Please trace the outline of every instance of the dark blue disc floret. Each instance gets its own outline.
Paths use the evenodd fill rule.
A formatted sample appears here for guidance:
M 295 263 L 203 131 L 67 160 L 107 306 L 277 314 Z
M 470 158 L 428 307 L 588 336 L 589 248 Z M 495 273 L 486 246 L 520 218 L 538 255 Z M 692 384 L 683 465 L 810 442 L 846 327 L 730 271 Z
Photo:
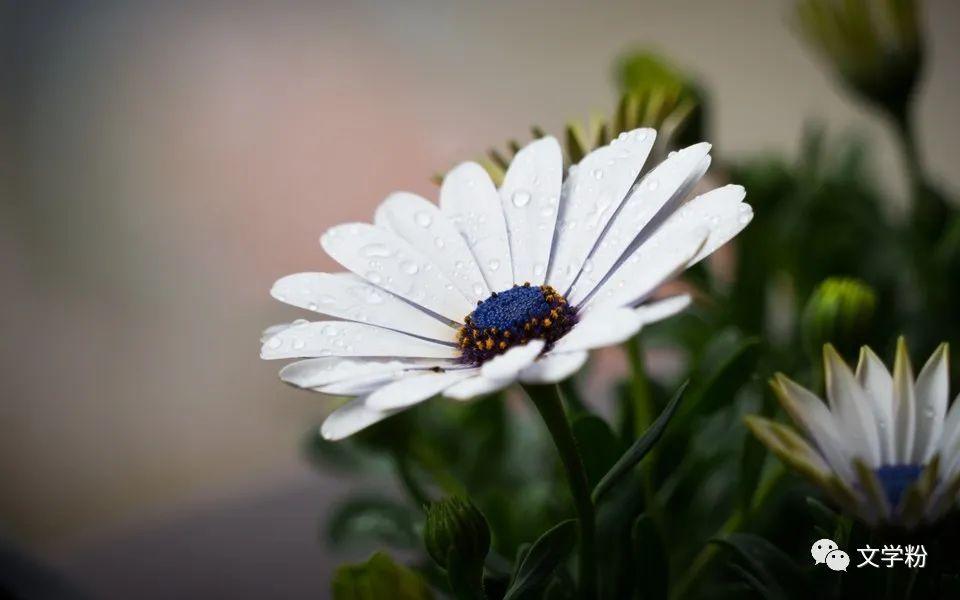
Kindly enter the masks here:
M 893 509 L 897 508 L 904 493 L 918 478 L 924 469 L 924 465 L 906 464 L 900 465 L 885 465 L 876 469 L 875 473 L 885 493 L 887 499 Z
M 462 361 L 467 364 L 479 365 L 495 355 L 501 354 L 511 347 L 524 344 L 531 339 L 543 339 L 548 347 L 569 331 L 576 322 L 576 312 L 567 302 L 565 298 L 550 286 L 532 286 L 528 283 L 523 285 L 517 285 L 505 291 L 492 294 L 488 299 L 478 302 L 476 309 L 465 318 L 465 325 L 459 330 L 458 339 Z

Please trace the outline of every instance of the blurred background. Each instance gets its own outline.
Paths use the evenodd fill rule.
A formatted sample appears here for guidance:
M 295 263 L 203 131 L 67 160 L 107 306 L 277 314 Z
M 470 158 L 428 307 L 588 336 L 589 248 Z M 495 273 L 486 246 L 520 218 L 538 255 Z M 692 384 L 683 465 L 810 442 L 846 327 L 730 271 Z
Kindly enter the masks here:
M 537 125 L 557 134 L 566 120 L 613 107 L 612 60 L 637 47 L 661 51 L 710 90 L 713 142 L 718 155 L 795 154 L 803 126 L 816 118 L 830 131 L 857 131 L 869 141 L 879 187 L 900 198 L 905 187 L 889 131 L 842 93 L 790 28 L 788 0 L 557 2 L 378 1 L 330 2 L 5 2 L 0 10 L 0 319 L 6 341 L 0 347 L 0 537 L 55 568 L 94 597 L 326 597 L 328 576 L 338 561 L 316 535 L 323 509 L 357 481 L 312 471 L 301 456 L 301 439 L 330 409 L 322 397 L 286 388 L 276 378 L 277 365 L 258 360 L 260 329 L 299 316 L 267 295 L 273 281 L 286 273 L 334 268 L 316 242 L 322 230 L 343 220 L 370 220 L 375 205 L 392 190 L 405 189 L 436 198 L 431 175 Z M 942 0 L 925 3 L 928 60 L 917 111 L 921 150 L 932 176 L 948 188 L 959 187 L 957 121 L 960 117 L 960 3 Z

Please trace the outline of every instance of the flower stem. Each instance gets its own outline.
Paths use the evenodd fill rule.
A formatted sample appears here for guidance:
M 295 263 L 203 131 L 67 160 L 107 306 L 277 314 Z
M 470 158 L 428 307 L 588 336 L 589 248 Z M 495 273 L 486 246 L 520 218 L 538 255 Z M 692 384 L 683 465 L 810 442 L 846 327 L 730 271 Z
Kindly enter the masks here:
M 558 387 L 554 385 L 523 385 L 525 390 L 538 410 L 552 437 L 563 464 L 579 521 L 580 537 L 579 562 L 579 577 L 580 597 L 588 600 L 596 597 L 597 579 L 595 557 L 595 525 L 594 506 L 591 499 L 590 488 L 581 456 L 569 422 L 564 411 Z

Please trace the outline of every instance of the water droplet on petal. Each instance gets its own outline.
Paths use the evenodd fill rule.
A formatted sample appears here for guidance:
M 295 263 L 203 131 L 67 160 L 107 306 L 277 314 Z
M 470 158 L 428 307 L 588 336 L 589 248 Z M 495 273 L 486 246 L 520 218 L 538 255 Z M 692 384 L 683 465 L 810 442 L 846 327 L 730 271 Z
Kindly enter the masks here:
M 318 307 L 317 303 L 313 302 L 309 302 L 307 305 L 307 309 L 311 311 L 317 311 Z
M 438 237 L 434 239 L 434 241 L 436 247 L 438 248 L 442 248 L 446 245 L 442 238 Z
M 483 295 L 483 289 L 481 285 L 477 283 L 473 285 L 473 289 L 474 295 L 479 296 Z
M 489 261 L 488 266 L 491 271 L 495 271 L 499 269 L 500 265 L 499 261 L 494 259 L 494 260 Z
M 292 343 L 292 347 L 296 350 L 302 350 L 305 346 L 306 345 L 304 340 L 299 338 L 295 338 Z
M 647 188 L 652 191 L 658 189 L 660 183 L 658 179 L 656 178 L 651 178 L 647 183 Z
M 527 205 L 531 201 L 531 196 L 529 192 L 522 190 L 518 190 L 513 193 L 512 198 L 512 202 L 516 207 L 521 208 Z
M 382 279 L 381 275 L 378 273 L 372 271 L 365 274 L 365 278 L 373 284 L 377 284 L 381 283 Z
M 416 223 L 420 226 L 425 228 L 429 227 L 432 223 L 432 216 L 426 211 L 420 211 L 415 217 Z
M 602 169 L 595 169 L 592 173 L 594 178 L 598 180 L 602 179 L 604 175 L 604 173 Z
M 409 275 L 415 275 L 419 270 L 419 266 L 415 262 L 411 261 L 406 261 L 401 264 L 401 268 L 403 272 Z
M 373 244 L 368 244 L 361 249 L 362 254 L 367 257 L 388 257 L 392 255 L 392 251 L 386 246 L 382 244 L 375 243 Z
M 271 349 L 279 349 L 282 344 L 282 340 L 278 337 L 274 337 L 269 340 L 268 345 Z

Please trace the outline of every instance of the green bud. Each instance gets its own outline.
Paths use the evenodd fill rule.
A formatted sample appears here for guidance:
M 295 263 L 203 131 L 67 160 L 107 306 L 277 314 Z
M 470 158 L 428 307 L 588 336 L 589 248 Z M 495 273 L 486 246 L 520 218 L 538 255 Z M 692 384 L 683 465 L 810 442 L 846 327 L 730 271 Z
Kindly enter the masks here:
M 808 301 L 803 313 L 801 324 L 801 332 L 808 350 L 815 356 L 825 343 L 831 343 L 838 348 L 841 353 L 848 355 L 867 342 L 876 308 L 876 295 L 868 285 L 860 280 L 849 278 L 833 277 L 825 280 L 815 289 Z
M 490 548 L 491 539 L 488 524 L 484 516 L 468 499 L 454 496 L 442 499 L 428 507 L 424 532 L 424 540 L 430 556 L 442 567 L 447 569 L 450 555 L 455 551 L 461 564 L 469 569 L 482 572 L 483 563 Z
M 801 0 L 797 6 L 797 19 L 801 33 L 811 47 L 823 55 L 843 82 L 864 99 L 897 116 L 905 114 L 906 107 L 921 72 L 923 52 L 917 4 L 916 0 Z

